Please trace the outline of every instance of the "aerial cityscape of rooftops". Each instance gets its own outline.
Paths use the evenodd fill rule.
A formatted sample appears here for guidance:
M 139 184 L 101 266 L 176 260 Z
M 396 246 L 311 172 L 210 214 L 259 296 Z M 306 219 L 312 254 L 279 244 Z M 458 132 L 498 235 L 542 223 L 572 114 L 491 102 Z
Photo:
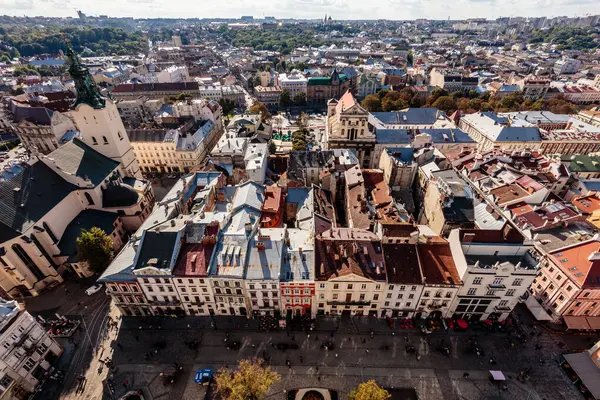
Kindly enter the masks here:
M 0 400 L 38 399 L 411 400 L 557 400 L 600 399 L 600 16 L 345 21 L 329 13 L 315 20 L 263 16 L 176 19 L 118 18 L 76 11 L 69 17 L 0 16 Z M 14 11 L 32 11 L 42 3 L 14 0 Z M 61 10 L 69 2 L 45 1 Z M 135 1 L 139 7 L 152 7 L 152 1 Z

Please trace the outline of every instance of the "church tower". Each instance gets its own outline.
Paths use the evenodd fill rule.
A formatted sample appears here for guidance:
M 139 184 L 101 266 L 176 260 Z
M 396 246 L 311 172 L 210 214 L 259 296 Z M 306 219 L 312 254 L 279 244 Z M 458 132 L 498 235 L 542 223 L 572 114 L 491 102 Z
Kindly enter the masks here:
M 68 114 L 74 122 L 84 142 L 102 154 L 120 163 L 123 175 L 129 177 L 142 178 L 141 172 L 116 105 L 110 100 L 102 96 L 88 69 L 82 63 L 71 47 L 67 44 L 67 51 L 66 55 L 69 65 L 68 71 L 74 82 L 77 96 Z

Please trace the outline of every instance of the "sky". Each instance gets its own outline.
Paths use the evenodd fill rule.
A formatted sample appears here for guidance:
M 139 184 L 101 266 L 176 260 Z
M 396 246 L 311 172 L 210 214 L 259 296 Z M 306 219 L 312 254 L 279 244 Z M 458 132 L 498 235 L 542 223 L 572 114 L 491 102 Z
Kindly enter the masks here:
M 454 0 L 450 2 L 446 0 L 227 0 L 223 1 L 197 0 L 0 0 L 0 15 L 75 17 L 77 8 L 88 15 L 104 15 L 118 17 L 215 18 L 235 18 L 245 15 L 252 15 L 256 18 L 271 16 L 278 18 L 322 18 L 325 14 L 331 15 L 334 20 L 343 19 L 391 19 L 400 20 L 421 18 L 436 19 L 496 18 L 501 16 L 514 17 L 561 16 L 584 16 L 598 13 L 598 0 Z

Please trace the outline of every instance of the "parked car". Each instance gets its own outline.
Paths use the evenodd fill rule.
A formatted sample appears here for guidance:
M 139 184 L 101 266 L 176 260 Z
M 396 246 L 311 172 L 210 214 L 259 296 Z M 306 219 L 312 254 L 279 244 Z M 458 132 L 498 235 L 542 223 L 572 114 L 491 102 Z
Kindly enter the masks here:
M 205 368 L 197 371 L 194 378 L 194 382 L 198 384 L 205 385 L 209 385 L 213 377 L 214 373 L 213 369 L 209 368 Z
M 88 296 L 90 296 L 96 293 L 102 289 L 103 285 L 101 284 L 97 284 L 88 288 L 85 292 Z

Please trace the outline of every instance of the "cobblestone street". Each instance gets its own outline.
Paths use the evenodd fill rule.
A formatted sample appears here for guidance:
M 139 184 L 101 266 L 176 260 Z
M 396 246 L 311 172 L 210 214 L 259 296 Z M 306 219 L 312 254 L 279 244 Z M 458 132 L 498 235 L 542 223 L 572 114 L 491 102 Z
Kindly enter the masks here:
M 505 399 L 569 400 L 583 398 L 570 383 L 556 362 L 561 351 L 559 336 L 544 332 L 525 343 L 510 347 L 506 334 L 477 335 L 477 341 L 485 354 L 479 357 L 473 352 L 470 333 L 435 333 L 427 336 L 414 332 L 391 331 L 383 321 L 371 320 L 374 333 L 371 339 L 370 330 L 361 330 L 367 320 L 343 322 L 335 334 L 336 321 L 323 322 L 324 328 L 331 327 L 329 331 L 299 332 L 260 332 L 255 330 L 256 320 L 221 319 L 217 324 L 231 329 L 210 329 L 208 318 L 167 319 L 158 327 L 150 322 L 133 319 L 124 320 L 118 336 L 119 347 L 104 347 L 103 358 L 112 352 L 112 360 L 117 369 L 112 381 L 116 396 L 131 390 L 141 390 L 150 399 L 197 399 L 204 395 L 205 388 L 193 383 L 193 375 L 198 368 L 234 366 L 240 358 L 262 357 L 281 374 L 282 380 L 270 389 L 268 398 L 284 400 L 284 390 L 307 386 L 324 387 L 339 390 L 343 399 L 356 384 L 373 377 L 381 384 L 390 388 L 406 387 L 416 389 L 420 399 L 472 400 L 495 396 Z M 158 374 L 175 362 L 184 366 L 184 372 L 174 385 L 164 385 Z M 489 369 L 502 370 L 507 377 L 507 391 L 487 379 Z M 97 364 L 93 363 L 88 375 L 88 386 L 100 387 L 106 373 L 106 369 L 100 374 L 92 370 Z M 83 394 L 72 393 L 68 398 L 100 399 L 98 391 L 91 393 L 86 389 Z M 517 373 L 531 367 L 531 379 L 525 383 L 517 382 Z M 297 344 L 300 349 L 283 351 L 272 347 L 278 343 Z M 451 356 L 445 356 L 437 349 L 442 340 L 451 347 Z M 190 350 L 184 342 L 195 339 L 201 343 L 197 350 Z M 414 354 L 407 354 L 405 348 L 407 341 L 417 349 L 420 359 Z M 239 350 L 227 350 L 227 343 L 240 342 Z M 325 340 L 335 343 L 331 350 L 321 349 Z M 167 348 L 155 352 L 155 346 L 163 340 Z M 118 398 L 110 395 L 104 386 L 104 398 Z M 490 356 L 496 360 L 495 366 L 489 363 Z M 535 350 L 535 344 L 543 345 L 541 350 Z M 292 363 L 290 369 L 285 365 L 288 360 Z M 230 339 L 225 341 L 227 331 Z

